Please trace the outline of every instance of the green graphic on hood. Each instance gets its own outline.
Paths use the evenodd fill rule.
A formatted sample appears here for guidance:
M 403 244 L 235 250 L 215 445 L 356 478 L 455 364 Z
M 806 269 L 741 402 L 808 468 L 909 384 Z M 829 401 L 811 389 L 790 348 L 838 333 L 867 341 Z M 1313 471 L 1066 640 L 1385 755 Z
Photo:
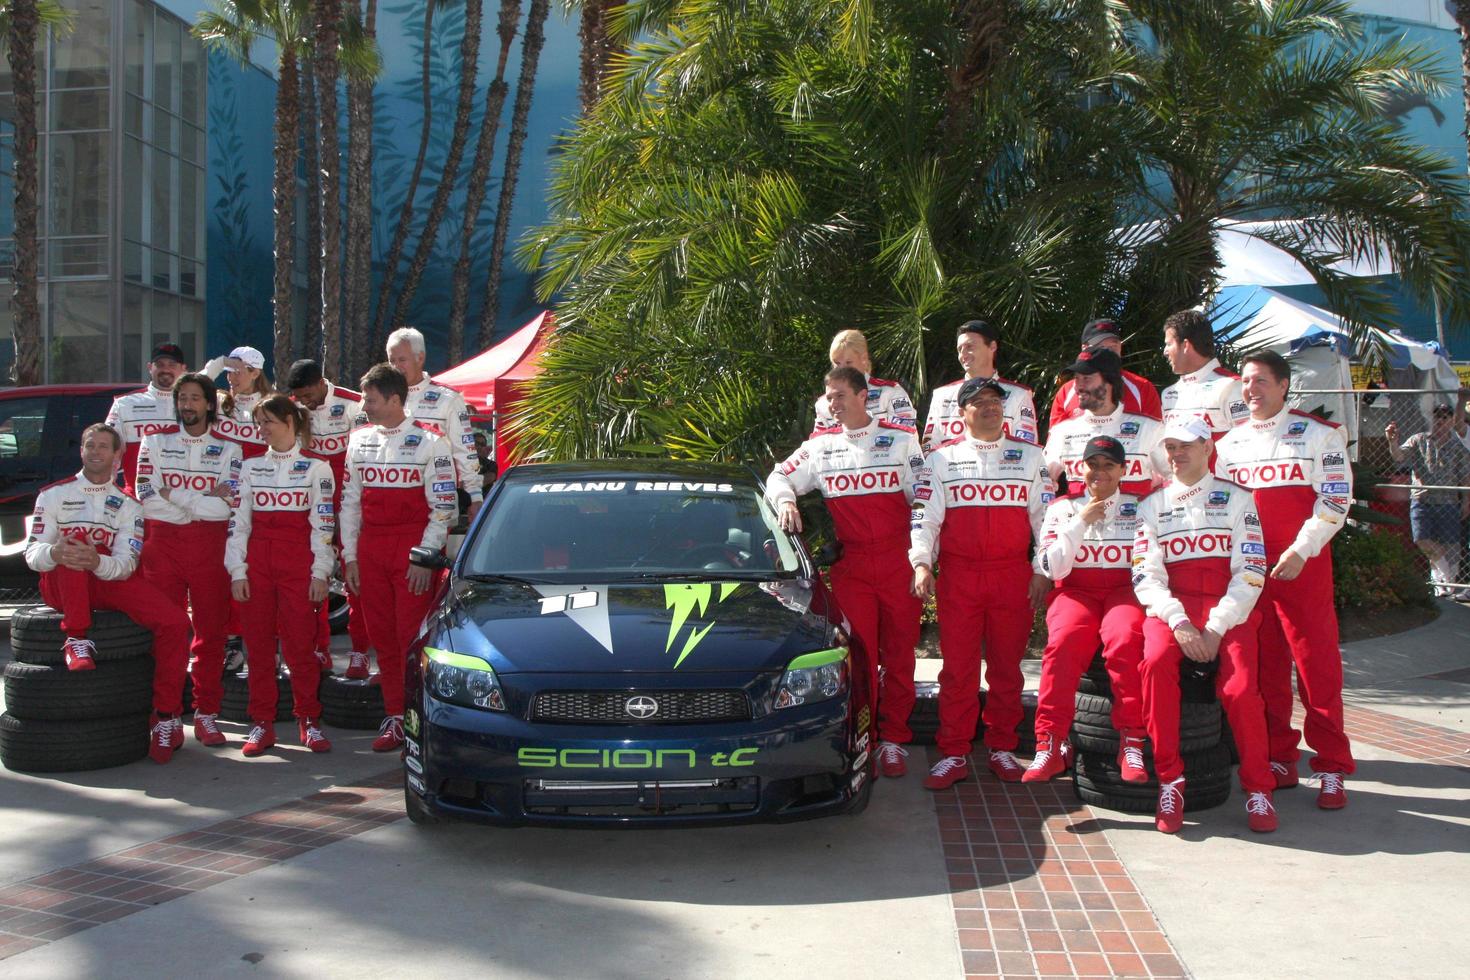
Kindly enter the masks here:
M 716 583 L 668 584 L 664 586 L 666 603 L 666 608 L 674 609 L 674 613 L 666 643 L 666 652 L 671 651 L 676 637 L 686 621 L 695 610 L 702 616 L 710 605 Z M 697 646 L 716 623 L 712 621 L 702 629 L 691 629 L 675 662 L 674 669 L 678 668 L 683 661 Z M 741 583 L 717 583 L 720 591 L 717 603 L 721 603 L 737 590 Z

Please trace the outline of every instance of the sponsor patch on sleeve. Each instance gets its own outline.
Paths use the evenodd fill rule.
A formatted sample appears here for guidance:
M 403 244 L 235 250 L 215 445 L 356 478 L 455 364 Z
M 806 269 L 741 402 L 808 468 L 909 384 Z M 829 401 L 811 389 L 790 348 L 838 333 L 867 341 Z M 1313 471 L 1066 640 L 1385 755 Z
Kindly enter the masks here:
M 445 493 L 454 490 L 455 484 L 451 481 L 437 482 L 432 484 L 432 491 L 436 493 Z
M 1350 489 L 1348 482 L 1328 482 L 1321 485 L 1322 492 L 1327 494 L 1342 495 L 1347 494 Z

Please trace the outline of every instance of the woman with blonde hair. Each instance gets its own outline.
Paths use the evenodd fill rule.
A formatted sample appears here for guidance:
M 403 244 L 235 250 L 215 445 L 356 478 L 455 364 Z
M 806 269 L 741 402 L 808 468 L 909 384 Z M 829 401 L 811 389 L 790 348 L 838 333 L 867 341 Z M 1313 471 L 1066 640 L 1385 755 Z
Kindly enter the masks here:
M 872 364 L 865 335 L 855 329 L 844 329 L 834 336 L 829 351 L 831 368 L 851 367 L 861 372 L 867 381 L 866 411 L 870 417 L 912 428 L 916 428 L 916 410 L 910 397 L 898 382 L 871 377 Z M 814 431 L 835 428 L 838 424 L 831 414 L 824 394 L 815 401 L 816 421 Z

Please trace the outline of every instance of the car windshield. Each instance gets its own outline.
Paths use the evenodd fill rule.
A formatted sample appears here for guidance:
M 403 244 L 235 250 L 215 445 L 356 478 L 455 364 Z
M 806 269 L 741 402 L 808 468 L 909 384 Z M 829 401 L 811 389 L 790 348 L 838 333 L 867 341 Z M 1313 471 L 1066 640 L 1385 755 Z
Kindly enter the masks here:
M 803 568 L 794 542 L 777 524 L 777 518 L 753 483 L 650 480 L 515 481 L 501 487 L 472 541 L 462 569 L 466 576 L 502 576 L 535 579 L 595 579 L 693 577 L 764 578 L 796 576 Z

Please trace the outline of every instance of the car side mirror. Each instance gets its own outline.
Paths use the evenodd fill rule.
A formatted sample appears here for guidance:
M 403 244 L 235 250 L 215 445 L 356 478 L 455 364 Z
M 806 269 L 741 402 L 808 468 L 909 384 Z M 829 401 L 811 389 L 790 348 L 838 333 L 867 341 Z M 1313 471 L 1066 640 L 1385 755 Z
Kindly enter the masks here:
M 411 565 L 432 570 L 440 570 L 448 568 L 451 563 L 448 557 L 440 551 L 424 547 L 415 547 L 410 549 L 409 561 Z
M 840 541 L 828 541 L 821 546 L 813 557 L 814 564 L 818 567 L 827 567 L 839 561 L 843 555 L 843 547 Z

